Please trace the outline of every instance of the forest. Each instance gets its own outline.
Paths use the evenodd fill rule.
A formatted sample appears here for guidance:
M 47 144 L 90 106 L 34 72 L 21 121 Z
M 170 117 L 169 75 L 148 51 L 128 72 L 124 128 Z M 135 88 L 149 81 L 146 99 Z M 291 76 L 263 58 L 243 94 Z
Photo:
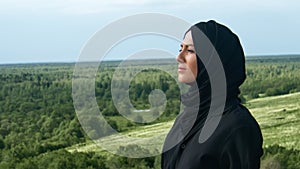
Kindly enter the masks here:
M 111 135 L 103 129 L 100 133 L 92 129 L 87 132 L 82 128 L 74 108 L 72 94 L 72 82 L 75 63 L 37 63 L 33 64 L 22 64 L 0 65 L 0 169 L 70 169 L 82 168 L 93 169 L 99 168 L 106 169 L 113 169 L 117 168 L 124 169 L 156 169 L 160 168 L 160 156 L 141 158 L 131 158 L 114 155 L 108 152 L 92 150 L 86 151 L 74 151 L 74 146 L 92 144 L 90 136 L 94 139 Z M 300 147 L 299 142 L 300 134 L 289 137 L 294 141 L 287 143 L 278 132 L 284 129 L 290 129 L 292 125 L 297 127 L 295 131 L 299 130 L 300 106 L 296 100 L 300 98 L 300 55 L 289 55 L 285 56 L 274 56 L 246 57 L 246 71 L 247 79 L 241 87 L 240 98 L 245 105 L 254 111 L 254 116 L 258 121 L 263 131 L 264 140 L 264 154 L 262 158 L 262 169 L 294 169 L 300 167 Z M 108 61 L 99 68 L 95 77 L 95 94 L 97 103 L 102 114 L 108 123 L 119 132 L 133 132 L 144 126 L 171 122 L 180 112 L 180 89 L 172 75 L 154 68 L 141 71 L 129 82 L 128 77 L 132 76 L 131 71 L 122 71 L 116 79 L 115 83 L 111 83 L 114 73 L 119 62 L 115 61 Z M 118 89 L 117 93 L 128 91 L 131 103 L 138 110 L 148 110 L 154 105 L 163 105 L 159 102 L 149 103 L 149 96 L 153 90 L 158 89 L 165 94 L 167 101 L 164 110 L 156 109 L 151 109 L 151 115 L 160 117 L 149 123 L 143 116 L 136 113 L 131 118 L 135 121 L 127 120 L 119 112 L 116 106 L 129 115 L 133 110 L 126 103 L 114 104 L 111 93 L 112 88 Z M 269 122 L 262 118 L 266 109 L 257 110 L 263 107 L 267 108 L 283 105 L 280 109 L 265 113 L 274 120 Z M 150 63 L 168 69 L 172 69 L 171 61 L 166 60 Z M 148 152 L 141 147 L 133 145 L 128 147 L 137 151 Z M 130 68 L 137 69 L 145 65 L 134 66 L 134 60 Z M 96 118 L 90 117 L 85 120 L 92 122 Z M 285 102 L 281 103 L 279 97 L 285 97 Z M 126 89 L 126 84 L 129 84 L 129 89 Z M 138 120 L 144 123 L 133 122 Z

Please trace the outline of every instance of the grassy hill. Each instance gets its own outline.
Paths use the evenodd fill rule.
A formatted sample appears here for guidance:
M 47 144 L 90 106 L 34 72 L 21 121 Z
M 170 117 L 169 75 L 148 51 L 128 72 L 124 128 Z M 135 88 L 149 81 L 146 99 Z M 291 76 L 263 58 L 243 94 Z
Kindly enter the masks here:
M 278 96 L 267 97 L 255 99 L 249 101 L 245 104 L 250 110 L 259 123 L 262 130 L 263 135 L 264 139 L 264 146 L 267 147 L 276 144 L 290 149 L 292 148 L 300 150 L 300 144 L 299 140 L 300 136 L 300 92 L 290 94 Z M 168 129 L 173 125 L 173 120 L 168 122 L 160 123 L 139 127 L 134 130 L 122 133 L 123 134 L 130 137 L 138 137 L 142 138 L 149 137 L 168 132 Z M 76 151 L 81 152 L 101 152 L 106 154 L 107 152 L 103 149 L 97 146 L 94 142 L 90 141 L 85 143 L 75 145 L 66 149 L 70 152 Z M 108 147 L 112 146 L 128 144 L 132 144 L 132 139 L 124 140 L 124 138 L 116 135 L 113 135 L 97 140 Z M 155 145 L 163 143 L 163 139 L 157 139 L 156 142 L 151 142 L 151 144 Z M 142 144 L 142 140 L 141 142 L 138 144 Z
M 300 101 L 300 92 L 285 95 L 268 97 L 255 99 L 249 101 L 246 105 L 251 111 L 257 120 L 261 127 L 264 139 L 264 146 L 268 146 L 276 144 L 288 148 L 292 148 L 300 150 Z

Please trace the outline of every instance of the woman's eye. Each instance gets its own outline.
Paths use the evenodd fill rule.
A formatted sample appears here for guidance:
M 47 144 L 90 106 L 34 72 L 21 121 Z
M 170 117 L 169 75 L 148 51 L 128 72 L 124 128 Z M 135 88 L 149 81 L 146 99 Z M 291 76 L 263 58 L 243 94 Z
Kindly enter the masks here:
M 190 53 L 195 53 L 195 51 L 193 50 L 185 50 Z M 182 52 L 184 50 L 180 49 L 179 52 Z

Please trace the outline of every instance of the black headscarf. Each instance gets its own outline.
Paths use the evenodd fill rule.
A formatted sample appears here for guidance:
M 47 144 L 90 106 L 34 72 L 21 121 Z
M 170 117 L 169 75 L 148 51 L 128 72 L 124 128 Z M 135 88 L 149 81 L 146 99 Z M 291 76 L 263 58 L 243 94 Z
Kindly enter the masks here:
M 202 129 L 211 106 L 211 102 L 212 98 L 211 93 L 211 84 L 210 80 L 224 71 L 226 80 L 225 93 L 220 91 L 220 95 L 225 95 L 226 100 L 223 114 L 232 106 L 239 104 L 240 100 L 238 96 L 240 92 L 239 87 L 244 81 L 246 76 L 245 73 L 245 58 L 243 50 L 238 37 L 229 29 L 225 26 L 211 20 L 210 21 L 197 23 L 190 28 L 187 32 L 191 30 L 193 41 L 197 56 L 197 61 L 198 71 L 195 83 L 192 83 L 189 91 L 181 96 L 181 100 L 186 109 L 178 116 L 166 139 L 164 147 L 164 152 L 173 147 L 171 150 L 175 155 L 180 149 L 179 145 L 197 132 Z M 216 71 L 209 74 L 205 66 L 215 66 L 208 61 L 205 65 L 202 59 L 211 59 L 212 56 L 217 54 L 220 59 L 223 69 L 216 69 Z M 199 31 L 203 33 L 210 42 L 212 47 L 206 46 L 203 38 L 199 35 Z M 175 165 L 177 159 L 172 159 L 167 162 Z

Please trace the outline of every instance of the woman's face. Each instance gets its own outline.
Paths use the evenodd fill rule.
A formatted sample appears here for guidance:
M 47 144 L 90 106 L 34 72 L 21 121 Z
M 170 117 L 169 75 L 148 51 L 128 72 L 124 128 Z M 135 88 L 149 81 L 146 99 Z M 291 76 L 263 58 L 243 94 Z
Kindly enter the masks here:
M 193 43 L 192 34 L 191 36 L 191 31 L 188 31 L 185 36 L 183 41 L 181 45 L 180 53 L 178 55 L 176 59 L 179 64 L 178 65 L 178 81 L 182 82 L 183 83 L 189 83 L 195 81 L 195 79 L 197 75 L 197 58 L 195 49 Z

